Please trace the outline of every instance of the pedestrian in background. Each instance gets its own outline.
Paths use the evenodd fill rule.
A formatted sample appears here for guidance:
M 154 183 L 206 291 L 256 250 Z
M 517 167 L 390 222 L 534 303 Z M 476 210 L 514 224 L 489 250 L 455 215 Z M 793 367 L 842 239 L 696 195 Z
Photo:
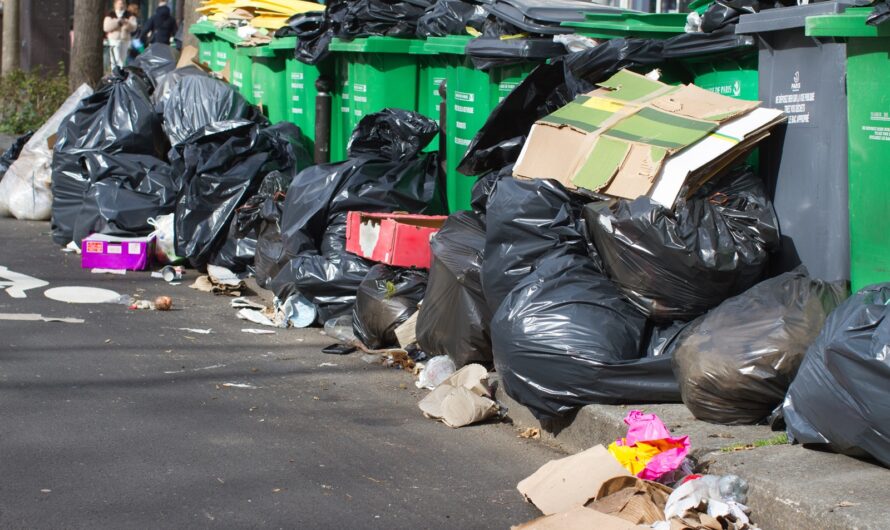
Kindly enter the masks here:
M 134 16 L 137 22 L 137 28 L 131 33 L 131 42 L 128 51 L 128 64 L 144 51 L 145 46 L 141 38 L 143 30 L 141 12 L 139 4 L 135 2 L 130 2 L 127 6 L 127 12 Z
M 127 52 L 129 48 L 132 34 L 137 28 L 138 23 L 136 17 L 126 10 L 126 6 L 124 0 L 115 0 L 112 11 L 105 16 L 103 26 L 108 44 L 110 53 L 110 62 L 112 67 L 124 67 L 127 56 Z
M 171 44 L 171 40 L 177 32 L 177 24 L 165 0 L 160 0 L 156 11 L 143 28 L 143 41 L 147 44 L 159 43 L 169 45 Z

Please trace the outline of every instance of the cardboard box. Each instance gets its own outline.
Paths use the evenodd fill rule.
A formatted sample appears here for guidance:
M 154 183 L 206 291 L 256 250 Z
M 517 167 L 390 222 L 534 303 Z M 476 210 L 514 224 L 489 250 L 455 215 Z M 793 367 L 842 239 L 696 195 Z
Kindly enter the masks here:
M 570 189 L 582 188 L 590 191 L 628 199 L 650 194 L 670 157 L 713 136 L 722 125 L 743 117 L 759 106 L 759 102 L 746 101 L 720 95 L 692 85 L 671 86 L 623 69 L 598 88 L 534 123 L 514 170 L 514 176 L 525 178 L 555 179 Z M 747 131 L 762 140 L 762 127 L 738 133 L 745 140 Z M 741 155 L 745 147 L 736 142 L 728 144 L 736 156 Z
M 127 270 L 146 270 L 150 265 L 154 252 L 155 238 L 151 236 L 132 238 L 124 238 L 98 234 L 94 234 L 82 240 L 81 248 L 82 268 L 90 269 L 95 268 Z
M 448 216 L 431 216 L 411 214 L 349 212 L 347 218 L 347 232 L 346 251 L 370 260 L 399 267 L 412 267 L 428 269 L 431 262 L 430 239 L 441 227 Z

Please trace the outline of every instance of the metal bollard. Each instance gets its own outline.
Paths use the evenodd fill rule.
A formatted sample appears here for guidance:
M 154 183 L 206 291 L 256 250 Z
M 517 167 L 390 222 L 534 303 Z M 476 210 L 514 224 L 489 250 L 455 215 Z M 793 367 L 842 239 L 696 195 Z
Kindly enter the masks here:
M 332 100 L 331 91 L 333 84 L 331 80 L 324 76 L 320 76 L 316 81 L 315 85 L 317 92 L 315 104 L 315 137 L 314 160 L 316 164 L 328 163 L 330 160 L 332 105 Z

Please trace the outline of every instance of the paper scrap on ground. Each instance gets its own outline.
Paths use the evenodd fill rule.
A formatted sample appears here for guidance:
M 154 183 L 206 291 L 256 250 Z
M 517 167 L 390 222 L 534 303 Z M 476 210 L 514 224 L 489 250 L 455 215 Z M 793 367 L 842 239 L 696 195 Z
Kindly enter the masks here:
M 567 511 L 545 516 L 517 526 L 512 527 L 512 530 L 628 530 L 641 529 L 650 527 L 637 525 L 614 516 L 609 515 L 584 507 L 577 507 Z
M 260 310 L 265 310 L 266 306 L 261 303 L 252 301 L 245 297 L 238 297 L 231 300 L 230 305 L 234 308 L 246 308 Z
M 232 287 L 237 287 L 242 286 L 243 282 L 234 272 L 224 267 L 216 266 L 211 264 L 207 266 L 208 276 L 213 283 Z
M 335 363 L 325 362 L 322 363 L 317 366 L 320 367 L 334 367 L 339 366 Z
M 5 287 L 8 295 L 14 298 L 27 298 L 25 291 L 32 289 L 39 288 L 49 285 L 49 282 L 11 271 L 6 266 L 0 266 L 0 279 L 8 281 L 0 281 L 0 288 Z
M 472 424 L 487 419 L 496 415 L 499 409 L 497 403 L 490 399 L 488 390 L 483 381 L 487 379 L 487 369 L 479 364 L 470 364 L 455 372 L 439 385 L 419 403 L 419 407 L 427 417 L 439 420 L 451 427 L 456 428 Z
M 87 304 L 118 303 L 124 303 L 122 295 L 112 290 L 90 287 L 72 286 L 47 289 L 43 294 L 48 298 L 54 300 L 68 303 Z
M 519 483 L 516 487 L 522 495 L 547 515 L 566 511 L 573 508 L 582 506 L 597 495 L 602 485 L 611 478 L 630 475 L 601 444 L 580 453 L 546 463 L 533 474 Z
M 26 313 L 18 314 L 4 313 L 0 313 L 0 320 L 17 321 L 37 321 L 50 322 L 73 323 L 77 324 L 86 322 L 83 319 L 67 317 L 47 317 L 40 314 Z
M 210 328 L 206 329 L 192 328 L 177 328 L 180 330 L 194 333 L 199 334 L 208 334 L 212 333 L 212 329 Z
M 223 383 L 219 386 L 227 388 L 252 389 L 257 389 L 258 387 L 254 385 L 245 383 Z
M 273 327 L 278 327 L 276 323 L 259 311 L 246 308 L 244 308 L 239 310 L 236 316 L 240 319 L 249 321 L 258 324 Z
M 245 333 L 263 335 L 274 334 L 277 332 L 270 330 L 250 328 L 241 329 L 241 331 Z
M 98 274 L 107 274 L 122 275 L 126 275 L 127 270 L 123 269 L 119 269 L 97 268 L 91 269 L 91 273 Z

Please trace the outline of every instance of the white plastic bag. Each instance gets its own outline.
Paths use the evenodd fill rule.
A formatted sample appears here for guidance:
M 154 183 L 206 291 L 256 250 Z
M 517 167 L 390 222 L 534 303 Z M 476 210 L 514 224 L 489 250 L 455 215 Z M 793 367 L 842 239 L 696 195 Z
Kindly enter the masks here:
M 456 366 L 449 356 L 442 355 L 434 357 L 427 362 L 424 368 L 420 373 L 416 386 L 420 388 L 434 389 L 451 376 L 456 370 Z
M 159 263 L 165 263 L 174 264 L 183 260 L 175 254 L 174 214 L 170 213 L 153 218 L 148 218 L 147 223 L 156 229 L 149 235 L 155 237 L 155 252 L 156 258 Z
M 24 146 L 19 157 L 10 167 L 0 182 L 0 216 L 5 217 L 11 215 L 20 220 L 50 220 L 52 203 L 51 182 L 51 173 L 52 151 L 48 145 L 48 139 L 57 132 L 62 121 L 75 110 L 82 99 L 93 93 L 92 89 L 84 84 L 68 98 L 46 123 L 38 130 Z

